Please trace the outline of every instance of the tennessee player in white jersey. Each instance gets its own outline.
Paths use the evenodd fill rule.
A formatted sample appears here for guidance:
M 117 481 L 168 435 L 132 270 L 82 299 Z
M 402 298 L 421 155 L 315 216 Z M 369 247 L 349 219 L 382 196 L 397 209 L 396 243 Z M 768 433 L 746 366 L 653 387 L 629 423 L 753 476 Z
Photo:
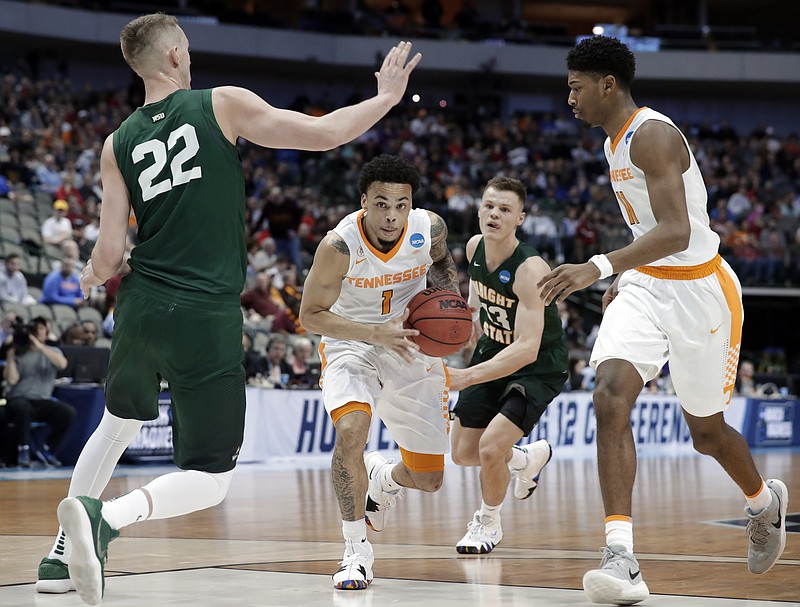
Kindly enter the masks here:
M 409 301 L 429 283 L 458 292 L 457 270 L 446 244 L 447 230 L 442 218 L 431 212 L 412 208 L 412 194 L 419 188 L 419 175 L 414 167 L 398 157 L 382 155 L 365 164 L 360 175 L 361 210 L 347 216 L 320 243 L 304 288 L 299 317 L 304 328 L 324 336 L 319 350 L 323 363 L 321 382 L 323 400 L 337 430 L 332 462 L 333 482 L 341 513 L 345 550 L 341 567 L 333 576 L 334 587 L 345 590 L 365 589 L 372 580 L 373 551 L 367 539 L 367 523 L 375 532 L 384 529 L 386 510 L 393 506 L 403 487 L 432 492 L 441 487 L 449 428 L 447 371 L 442 360 L 424 355 L 408 338 L 419 332 L 403 328 Z M 364 454 L 373 413 L 381 418 L 401 450 L 402 461 L 395 464 L 375 452 Z
M 632 493 L 636 470 L 636 454 L 629 416 L 644 383 L 657 376 L 666 361 L 697 451 L 714 457 L 745 494 L 749 536 L 748 567 L 752 573 L 764 573 L 774 565 L 784 549 L 788 489 L 779 479 L 762 480 L 743 437 L 724 422 L 723 412 L 730 402 L 738 363 L 743 317 L 740 283 L 728 264 L 718 254 L 719 239 L 709 227 L 704 183 L 685 137 L 665 115 L 636 105 L 629 90 L 635 71 L 635 58 L 628 48 L 616 39 L 597 36 L 583 40 L 567 55 L 569 103 L 576 117 L 589 126 L 601 126 L 608 136 L 605 146 L 611 184 L 620 208 L 634 235 L 634 242 L 621 249 L 593 257 L 586 264 L 563 264 L 539 282 L 544 302 L 562 301 L 570 294 L 616 272 L 617 276 L 603 297 L 604 318 L 590 359 L 597 372 L 593 403 L 597 421 L 598 467 L 606 517 L 606 546 L 600 568 L 586 573 L 582 582 L 588 598 L 595 603 L 634 604 L 650 595 L 633 552 Z

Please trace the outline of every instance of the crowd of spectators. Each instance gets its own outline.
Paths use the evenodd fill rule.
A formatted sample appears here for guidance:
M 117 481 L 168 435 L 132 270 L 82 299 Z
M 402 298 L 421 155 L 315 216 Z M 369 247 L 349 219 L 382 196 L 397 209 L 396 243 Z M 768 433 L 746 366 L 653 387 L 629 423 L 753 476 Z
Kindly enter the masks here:
M 528 186 L 527 217 L 519 233 L 551 263 L 586 261 L 593 254 L 622 247 L 631 238 L 608 182 L 601 137 L 580 127 L 571 117 L 522 111 L 506 117 L 483 105 L 466 103 L 446 110 L 411 105 L 400 108 L 355 141 L 324 154 L 264 149 L 241 140 L 239 146 L 246 178 L 246 226 L 248 242 L 248 281 L 241 299 L 247 336 L 255 355 L 266 357 L 265 340 L 281 334 L 291 353 L 306 334 L 297 319 L 303 278 L 321 238 L 358 204 L 357 176 L 364 163 L 381 152 L 403 156 L 416 165 L 424 180 L 414 203 L 442 215 L 450 228 L 450 242 L 466 294 L 467 281 L 463 245 L 478 229 L 476 212 L 483 184 L 500 173 L 521 179 Z M 79 293 L 77 276 L 96 240 L 102 197 L 98 157 L 104 140 L 141 101 L 141 89 L 77 88 L 64 75 L 35 80 L 23 64 L 0 79 L 0 248 L 0 299 L 4 304 L 65 306 L 77 310 L 95 307 L 101 320 L 93 319 L 100 341 L 111 337 L 116 290 L 122 276 L 116 276 L 86 302 Z M 746 285 L 800 286 L 800 141 L 796 132 L 780 138 L 768 127 L 741 134 L 732 124 L 681 124 L 707 181 L 711 226 L 721 235 L 721 251 Z M 598 316 L 572 304 L 562 315 L 572 348 L 584 358 L 590 349 Z M 285 385 L 283 374 L 260 371 L 250 376 Z M 58 337 L 79 319 L 54 318 L 55 331 Z M 136 224 L 131 217 L 131 247 L 136 243 Z M 34 298 L 27 289 L 30 284 L 42 287 Z M 315 111 L 325 111 L 324 102 L 315 102 Z M 36 219 L 33 234 L 26 219 Z

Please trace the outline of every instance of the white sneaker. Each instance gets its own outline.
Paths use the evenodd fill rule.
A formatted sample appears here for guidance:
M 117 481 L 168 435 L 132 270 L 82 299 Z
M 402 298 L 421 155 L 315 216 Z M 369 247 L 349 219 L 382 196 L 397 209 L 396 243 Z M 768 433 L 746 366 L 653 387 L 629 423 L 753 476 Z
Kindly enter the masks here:
M 549 443 L 545 440 L 540 440 L 521 447 L 513 446 L 514 449 L 518 449 L 525 452 L 527 460 L 526 465 L 521 469 L 511 471 L 515 479 L 514 490 L 514 494 L 517 499 L 523 500 L 530 497 L 538 485 L 539 477 L 542 470 L 552 457 L 552 449 Z
M 745 512 L 749 520 L 747 527 L 747 531 L 749 539 L 748 560 L 748 568 L 751 573 L 761 574 L 770 570 L 783 553 L 786 542 L 786 523 L 785 519 L 788 507 L 788 490 L 785 484 L 777 479 L 766 480 L 767 489 L 772 492 L 772 501 L 770 506 L 754 514 L 749 507 L 745 507 Z
M 402 490 L 385 491 L 382 486 L 380 478 L 381 471 L 387 466 L 391 466 L 394 460 L 385 458 L 377 452 L 369 452 L 364 456 L 369 482 L 366 504 L 366 522 L 374 531 L 379 532 L 383 530 L 386 524 L 387 510 L 395 506 L 397 497 L 402 497 Z
M 643 580 L 638 562 L 633 554 L 620 545 L 613 545 L 601 550 L 603 557 L 600 568 L 588 571 L 583 578 L 583 588 L 588 599 L 593 603 L 623 605 L 631 605 L 647 599 L 649 595 L 649 589 Z
M 346 540 L 344 554 L 340 569 L 332 576 L 334 587 L 341 590 L 359 590 L 366 589 L 373 579 L 372 566 L 375 561 L 371 544 L 366 540 L 356 543 L 351 540 Z
M 492 551 L 495 546 L 502 540 L 503 534 L 501 527 L 499 518 L 493 519 L 485 515 L 481 515 L 480 510 L 475 512 L 473 519 L 469 522 L 467 532 L 463 538 L 456 545 L 456 551 L 460 554 L 486 554 Z

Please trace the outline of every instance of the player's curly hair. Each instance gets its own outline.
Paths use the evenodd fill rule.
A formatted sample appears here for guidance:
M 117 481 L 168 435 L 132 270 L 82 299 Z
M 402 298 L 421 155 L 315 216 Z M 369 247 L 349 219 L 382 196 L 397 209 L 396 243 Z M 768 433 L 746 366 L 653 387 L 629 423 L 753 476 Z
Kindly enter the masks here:
M 399 157 L 386 154 L 382 154 L 364 165 L 360 174 L 358 185 L 360 194 L 365 194 L 372 183 L 376 182 L 406 184 L 410 185 L 414 194 L 420 187 L 420 175 L 417 169 L 407 161 Z
M 597 35 L 583 40 L 570 51 L 567 56 L 567 69 L 571 71 L 596 74 L 600 77 L 612 74 L 623 88 L 629 89 L 634 78 L 636 60 L 633 54 L 626 45 L 615 38 Z

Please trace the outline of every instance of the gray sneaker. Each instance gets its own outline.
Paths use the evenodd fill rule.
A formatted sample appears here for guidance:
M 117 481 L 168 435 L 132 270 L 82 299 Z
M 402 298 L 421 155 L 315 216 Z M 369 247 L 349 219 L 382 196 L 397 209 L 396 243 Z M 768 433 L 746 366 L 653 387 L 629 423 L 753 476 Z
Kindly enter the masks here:
M 640 568 L 635 556 L 620 545 L 613 545 L 601 549 L 602 561 L 599 569 L 588 571 L 583 578 L 583 588 L 588 599 L 593 603 L 623 605 L 631 605 L 645 600 L 649 595 L 649 590 L 641 575 Z
M 749 520 L 747 527 L 747 532 L 749 537 L 748 568 L 751 573 L 761 574 L 770 570 L 782 554 L 786 543 L 786 535 L 785 518 L 788 507 L 788 489 L 784 483 L 776 479 L 770 479 L 765 482 L 772 495 L 772 501 L 770 506 L 756 513 L 752 512 L 747 505 L 744 510 Z

